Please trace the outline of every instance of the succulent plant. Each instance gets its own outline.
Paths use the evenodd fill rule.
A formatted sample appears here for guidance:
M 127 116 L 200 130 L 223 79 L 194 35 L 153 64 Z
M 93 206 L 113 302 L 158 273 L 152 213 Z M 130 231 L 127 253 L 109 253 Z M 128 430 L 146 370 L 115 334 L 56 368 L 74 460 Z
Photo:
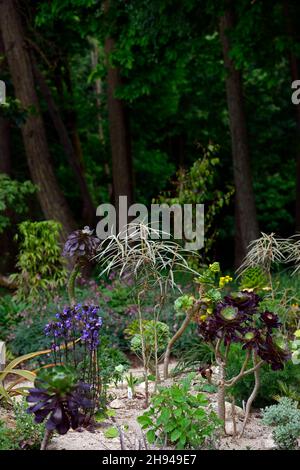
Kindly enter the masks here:
M 100 241 L 97 237 L 93 236 L 93 230 L 90 230 L 88 226 L 81 230 L 77 230 L 71 233 L 68 237 L 64 246 L 63 252 L 63 256 L 72 258 L 78 263 L 84 263 L 91 260 L 96 254 Z
M 87 384 L 77 381 L 76 373 L 71 369 L 65 366 L 54 366 L 51 370 L 45 369 L 40 372 L 34 383 L 35 387 L 29 390 L 29 394 L 27 398 L 27 403 L 34 403 L 27 409 L 28 413 L 34 413 L 36 423 L 42 423 L 47 417 L 46 428 L 50 432 L 55 430 L 60 434 L 66 434 L 70 428 L 76 429 L 83 423 L 85 416 L 84 411 L 93 407 L 93 403 L 89 396 L 91 387 Z
M 241 291 L 224 297 L 222 301 L 216 304 L 213 313 L 202 321 L 198 316 L 198 329 L 201 336 L 207 341 L 213 343 L 218 339 L 222 339 L 225 345 L 235 342 L 242 343 L 242 349 L 253 350 L 257 353 L 259 357 L 271 365 L 272 370 L 282 369 L 286 360 L 290 358 L 290 354 L 284 345 L 273 338 L 273 330 L 277 330 L 280 325 L 278 317 L 275 313 L 267 311 L 260 313 L 259 310 L 260 297 L 253 292 Z

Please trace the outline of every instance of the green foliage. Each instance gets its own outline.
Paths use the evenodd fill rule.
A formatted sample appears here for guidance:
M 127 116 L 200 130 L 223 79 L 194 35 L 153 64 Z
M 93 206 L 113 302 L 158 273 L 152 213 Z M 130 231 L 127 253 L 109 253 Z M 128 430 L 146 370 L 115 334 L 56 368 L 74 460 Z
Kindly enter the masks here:
M 111 347 L 110 342 L 110 338 L 107 336 L 102 336 L 97 355 L 98 359 L 98 365 L 101 383 L 102 387 L 100 400 L 102 408 L 106 408 L 107 399 L 108 387 L 112 382 L 116 383 L 121 380 L 124 374 L 128 369 L 130 364 L 128 360 L 123 352 L 116 348 Z M 122 371 L 121 375 L 117 368 L 122 365 Z
M 21 318 L 20 313 L 26 308 L 27 304 L 24 302 L 16 302 L 16 298 L 8 294 L 0 297 L 0 332 L 1 330 L 0 339 L 4 340 L 6 338 L 11 330 L 15 328 L 20 322 Z
M 144 340 L 145 354 L 148 361 L 154 360 L 156 350 L 157 348 L 157 353 L 160 354 L 164 351 L 168 342 L 170 338 L 170 333 L 169 326 L 166 324 L 158 321 L 150 320 L 142 320 L 142 332 L 140 329 L 140 324 L 139 320 L 135 320 L 123 331 L 131 340 L 130 344 L 131 350 L 137 354 L 140 358 L 142 355 L 142 335 Z
M 30 309 L 25 313 L 26 317 L 15 326 L 11 331 L 10 335 L 9 348 L 12 353 L 16 356 L 29 353 L 34 350 L 35 351 L 50 348 L 51 344 L 50 338 L 45 336 L 43 332 L 47 319 L 51 318 L 53 314 L 42 315 L 43 311 Z M 35 358 L 41 366 L 47 358 L 43 357 L 41 358 Z M 33 315 L 35 319 L 31 319 Z
M 0 421 L 0 451 L 9 450 L 13 450 L 14 448 L 14 444 L 11 437 L 12 433 L 12 430 L 6 426 L 4 422 L 2 421 Z
M 233 193 L 233 189 L 228 187 L 225 191 L 216 189 L 216 170 L 220 162 L 219 158 L 216 156 L 218 148 L 211 145 L 207 149 L 203 150 L 203 157 L 195 161 L 191 168 L 187 171 L 181 170 L 178 172 L 174 195 L 168 194 L 160 195 L 159 202 L 164 202 L 170 204 L 205 204 L 205 237 L 206 241 L 204 250 L 206 254 L 210 250 L 217 235 L 216 218 L 220 213 L 223 207 L 229 204 L 231 197 Z
M 19 395 L 24 395 L 26 394 L 25 390 L 21 387 L 17 387 L 18 384 L 24 380 L 31 381 L 35 380 L 36 374 L 32 371 L 19 368 L 22 363 L 41 355 L 48 354 L 51 350 L 44 350 L 27 354 L 13 359 L 10 363 L 5 366 L 4 370 L 0 371 L 0 403 L 3 399 L 3 402 L 11 404 L 12 402 L 12 397 Z M 15 375 L 16 377 L 15 381 L 7 383 L 6 382 L 7 377 L 11 375 Z
M 300 363 L 300 329 L 299 329 L 295 331 L 294 335 L 294 339 L 291 343 L 292 353 L 292 360 L 295 365 L 299 365 Z
M 20 182 L 16 180 L 12 180 L 9 176 L 0 173 L 0 234 L 10 225 L 11 221 L 10 217 L 6 213 L 7 210 L 13 211 L 17 214 L 25 214 L 29 208 L 27 204 L 29 196 L 33 194 L 36 190 L 36 186 L 35 186 L 29 181 Z
M 289 398 L 283 396 L 277 405 L 273 405 L 265 409 L 263 413 L 263 422 L 268 425 L 276 427 L 273 431 L 273 438 L 279 449 L 284 449 L 288 450 L 295 449 L 297 447 L 297 440 L 300 436 L 300 410 L 297 408 L 298 404 Z
M 51 296 L 54 290 L 63 285 L 66 279 L 66 273 L 61 256 L 61 250 L 59 244 L 59 238 L 61 227 L 59 223 L 54 221 L 31 222 L 27 221 L 19 224 L 19 234 L 17 238 L 19 241 L 19 249 L 18 260 L 16 265 L 20 272 L 11 276 L 17 282 L 18 286 L 17 297 L 21 300 L 37 300 L 41 293 Z
M 118 437 L 119 433 L 117 429 L 118 428 L 112 427 L 108 427 L 104 432 L 104 436 L 109 439 L 112 439 Z
M 191 374 L 177 384 L 174 384 L 170 387 L 159 387 L 159 392 L 152 397 L 149 411 L 145 412 L 142 416 L 138 417 L 138 421 L 142 428 L 148 430 L 146 436 L 149 443 L 152 444 L 157 441 L 165 445 L 170 444 L 175 445 L 177 449 L 197 449 L 202 448 L 207 445 L 209 440 L 214 438 L 220 422 L 213 411 L 207 409 L 209 403 L 204 394 L 200 393 L 196 394 L 192 393 L 191 383 L 195 374 Z
M 13 407 L 15 422 L 15 428 L 12 433 L 12 437 L 18 448 L 29 450 L 39 449 L 45 430 L 45 424 L 38 424 L 34 422 L 34 417 L 27 412 L 28 405 L 25 399 L 23 399 L 19 402 L 15 402 Z
M 41 369 L 38 374 L 35 380 L 35 387 L 39 388 L 39 387 L 51 394 L 59 396 L 64 396 L 71 392 L 77 384 L 78 378 L 76 371 L 70 367 L 63 365 L 65 366 L 56 366 L 51 368 Z
M 264 364 L 260 369 L 260 386 L 256 397 L 253 406 L 257 408 L 273 404 L 275 401 L 275 397 L 281 394 L 280 381 L 291 387 L 297 387 L 300 379 L 300 372 L 298 366 L 293 365 L 291 361 L 287 361 L 283 370 L 275 371 L 271 370 L 270 366 Z M 246 401 L 252 392 L 254 385 L 254 381 L 253 376 L 250 374 L 243 378 L 230 388 L 230 392 L 235 398 L 237 404 L 241 406 L 243 400 Z M 244 359 L 241 354 L 238 345 L 232 345 L 229 353 L 227 371 L 229 377 L 235 376 L 240 370 Z
M 244 271 L 241 277 L 240 284 L 240 288 L 241 290 L 248 289 L 259 290 L 264 288 L 268 286 L 268 280 L 264 272 L 261 267 L 257 266 L 255 267 L 250 267 Z
M 174 307 L 176 312 L 185 312 L 189 310 L 193 305 L 195 300 L 193 296 L 185 294 L 185 295 L 178 297 L 174 303 Z

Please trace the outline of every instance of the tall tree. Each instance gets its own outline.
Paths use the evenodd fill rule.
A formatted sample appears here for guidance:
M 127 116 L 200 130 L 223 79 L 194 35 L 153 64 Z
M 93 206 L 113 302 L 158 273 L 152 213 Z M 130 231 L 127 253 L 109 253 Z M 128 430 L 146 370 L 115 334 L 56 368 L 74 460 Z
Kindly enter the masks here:
M 38 98 L 35 90 L 32 66 L 29 52 L 26 46 L 24 31 L 16 0 L 0 0 L 0 25 L 2 37 L 16 96 L 28 113 L 25 124 L 22 127 L 22 133 L 28 164 L 33 182 L 39 186 L 38 196 L 40 204 L 45 217 L 59 221 L 63 225 L 64 236 L 76 226 L 66 201 L 58 185 L 51 162 L 44 124 L 40 111 Z
M 224 13 L 220 20 L 220 37 L 223 51 L 224 65 L 227 73 L 226 80 L 226 92 L 229 115 L 232 149 L 233 166 L 235 189 L 235 265 L 238 266 L 241 262 L 246 253 L 247 247 L 252 240 L 258 237 L 259 233 L 257 218 L 250 163 L 250 159 L 244 102 L 241 72 L 236 68 L 233 60 L 230 55 L 231 48 L 228 32 L 234 28 L 235 24 L 235 20 L 234 3 L 230 0 L 226 2 L 226 8 Z
M 0 115 L 0 173 L 10 174 L 11 170 L 11 163 L 10 142 L 10 124 L 8 119 Z M 4 48 L 2 40 L 0 35 L 0 74 L 4 73 L 5 67 L 4 52 Z
M 124 102 L 116 97 L 116 90 L 122 83 L 120 72 L 119 68 L 113 66 L 110 56 L 114 49 L 114 42 L 113 38 L 107 38 L 105 44 L 105 49 L 108 60 L 107 83 L 107 94 L 110 140 L 111 145 L 112 165 L 113 189 L 115 204 L 118 207 L 119 196 L 127 196 L 129 206 L 133 201 L 133 186 L 132 163 L 128 112 L 127 111 Z
M 296 138 L 296 231 L 300 231 L 300 105 L 295 105 Z M 293 44 L 296 43 L 296 32 L 293 17 L 293 12 L 290 0 L 283 0 L 283 9 L 285 18 L 286 28 L 287 33 L 291 43 Z M 289 53 L 289 61 L 290 67 L 291 81 L 300 80 L 300 62 L 299 58 L 294 52 L 292 48 L 290 48 Z
M 82 212 L 84 221 L 90 225 L 93 225 L 95 221 L 95 210 L 86 181 L 82 163 L 78 158 L 75 152 L 73 143 L 70 138 L 58 107 L 55 102 L 50 89 L 43 74 L 39 69 L 34 56 L 32 59 L 33 68 L 35 77 L 45 100 L 47 104 L 50 115 L 60 140 L 60 142 L 63 148 L 78 184 L 83 204 L 83 210 Z

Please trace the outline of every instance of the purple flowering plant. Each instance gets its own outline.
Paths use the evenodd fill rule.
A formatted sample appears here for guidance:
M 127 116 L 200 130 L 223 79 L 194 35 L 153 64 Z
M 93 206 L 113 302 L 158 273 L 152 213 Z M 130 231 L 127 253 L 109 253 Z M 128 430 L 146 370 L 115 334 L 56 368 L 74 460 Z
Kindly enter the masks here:
M 99 314 L 100 307 L 93 305 L 84 305 L 78 304 L 70 307 L 66 307 L 60 312 L 56 314 L 56 320 L 46 324 L 44 331 L 45 335 L 51 338 L 51 348 L 55 365 L 64 364 L 74 367 L 79 373 L 80 380 L 91 385 L 93 398 L 96 402 L 100 395 L 101 387 L 98 371 L 97 351 L 100 341 L 100 332 L 102 325 L 102 319 Z

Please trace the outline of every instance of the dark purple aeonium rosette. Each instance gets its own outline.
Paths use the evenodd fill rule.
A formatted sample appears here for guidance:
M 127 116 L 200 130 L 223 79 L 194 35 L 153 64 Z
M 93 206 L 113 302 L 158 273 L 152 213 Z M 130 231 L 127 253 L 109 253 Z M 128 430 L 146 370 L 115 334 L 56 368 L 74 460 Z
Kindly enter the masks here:
M 93 231 L 87 226 L 81 230 L 77 230 L 71 233 L 68 237 L 64 246 L 63 252 L 63 256 L 72 258 L 78 263 L 83 263 L 89 261 L 96 255 L 98 246 L 99 246 L 100 242 L 98 238 L 92 235 Z
M 267 333 L 265 341 L 260 344 L 258 350 L 258 354 L 261 358 L 270 365 L 272 370 L 281 370 L 284 368 L 284 364 L 291 356 L 291 354 L 286 347 L 282 340 L 274 340 L 269 333 Z
M 90 397 L 91 386 L 85 383 L 77 381 L 76 374 L 73 370 L 65 366 L 57 366 L 50 369 L 45 369 L 40 372 L 35 382 L 35 388 L 29 389 L 29 394 L 26 401 L 32 405 L 26 411 L 35 415 L 35 423 L 42 423 L 47 417 L 46 428 L 50 432 L 55 430 L 60 434 L 66 434 L 70 428 L 76 429 L 83 424 L 88 410 L 92 408 L 94 404 Z
M 248 323 L 250 322 L 254 314 L 257 313 L 257 307 L 260 299 L 256 294 L 244 291 L 235 293 L 230 296 L 226 296 L 222 301 L 217 304 L 212 315 L 209 315 L 207 319 L 203 322 L 199 321 L 199 332 L 205 340 L 212 341 L 217 338 L 223 338 L 225 346 L 226 345 L 232 342 L 240 342 L 249 327 Z
M 260 317 L 263 323 L 267 328 L 268 330 L 272 330 L 274 328 L 279 328 L 279 327 L 281 324 L 278 317 L 275 313 L 267 311 L 261 313 Z
M 224 302 L 229 305 L 238 308 L 240 312 L 245 312 L 248 314 L 255 313 L 261 299 L 258 295 L 253 292 L 245 291 L 240 291 L 238 292 L 234 292 L 229 296 L 224 296 Z

